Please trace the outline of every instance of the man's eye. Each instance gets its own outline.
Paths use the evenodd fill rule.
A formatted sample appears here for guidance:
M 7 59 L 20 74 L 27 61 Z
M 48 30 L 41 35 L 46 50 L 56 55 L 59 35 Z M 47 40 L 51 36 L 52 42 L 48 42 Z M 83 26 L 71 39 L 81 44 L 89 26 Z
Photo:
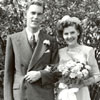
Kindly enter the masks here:
M 39 16 L 43 14 L 42 13 L 38 13 Z
M 41 13 L 32 12 L 32 16 L 33 15 L 37 14 L 39 16 L 43 14 Z
M 37 13 L 33 12 L 31 13 L 34 15 Z

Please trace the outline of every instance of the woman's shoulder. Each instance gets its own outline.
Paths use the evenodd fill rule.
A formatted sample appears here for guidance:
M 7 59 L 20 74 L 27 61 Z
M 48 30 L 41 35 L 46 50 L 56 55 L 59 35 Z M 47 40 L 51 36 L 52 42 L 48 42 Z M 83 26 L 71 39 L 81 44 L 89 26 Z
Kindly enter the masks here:
M 94 51 L 93 47 L 82 44 L 83 45 L 79 45 L 76 49 L 75 47 L 74 51 L 81 52 L 82 54 L 82 52 L 86 54 L 87 54 L 91 51 Z M 60 48 L 59 51 L 59 53 L 63 53 L 67 51 L 67 47 L 63 47 L 65 48 Z
M 85 45 L 80 46 L 82 47 L 82 51 L 88 54 L 89 52 L 94 50 L 93 47 Z
M 68 47 L 62 47 L 64 48 L 59 48 L 59 52 L 63 52 L 67 50 L 65 49 Z
M 84 43 L 82 46 L 82 47 L 87 50 L 89 50 L 93 49 L 93 47 L 85 45 Z

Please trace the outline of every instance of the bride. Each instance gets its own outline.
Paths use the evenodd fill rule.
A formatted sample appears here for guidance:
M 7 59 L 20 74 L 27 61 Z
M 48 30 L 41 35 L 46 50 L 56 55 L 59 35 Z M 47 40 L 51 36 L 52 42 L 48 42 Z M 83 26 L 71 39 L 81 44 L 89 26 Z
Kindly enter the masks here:
M 58 92 L 58 96 L 57 100 L 91 100 L 90 97 L 88 86 L 99 81 L 100 81 L 100 74 L 99 70 L 95 57 L 94 49 L 92 47 L 88 46 L 85 45 L 81 43 L 81 39 L 82 31 L 81 21 L 76 17 L 71 17 L 67 15 L 66 15 L 60 20 L 59 20 L 57 24 L 58 28 L 58 35 L 64 40 L 67 45 L 62 48 L 59 49 L 59 57 L 60 59 L 59 64 L 63 64 L 63 63 L 68 61 L 71 60 L 78 61 L 82 63 L 87 64 L 91 67 L 90 75 L 88 79 L 84 80 L 82 84 L 78 86 L 80 88 L 77 90 L 71 90 L 71 89 L 70 87 L 70 91 L 74 91 L 75 92 L 73 96 L 73 94 L 68 95 L 68 90 L 67 92 L 66 88 L 61 90 L 65 90 L 63 91 Z M 67 86 L 67 83 L 66 84 Z M 59 87 L 58 88 L 59 90 Z

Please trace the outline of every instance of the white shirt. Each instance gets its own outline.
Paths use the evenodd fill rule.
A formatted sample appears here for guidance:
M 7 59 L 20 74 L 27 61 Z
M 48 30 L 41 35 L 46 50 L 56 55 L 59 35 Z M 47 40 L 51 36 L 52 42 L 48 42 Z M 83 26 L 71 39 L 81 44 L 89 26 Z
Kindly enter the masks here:
M 26 28 L 26 32 L 27 34 L 28 40 L 30 40 L 33 34 L 33 33 L 28 30 L 28 28 Z M 36 43 L 38 39 L 38 37 L 40 30 L 38 30 L 38 31 L 34 33 L 35 39 Z

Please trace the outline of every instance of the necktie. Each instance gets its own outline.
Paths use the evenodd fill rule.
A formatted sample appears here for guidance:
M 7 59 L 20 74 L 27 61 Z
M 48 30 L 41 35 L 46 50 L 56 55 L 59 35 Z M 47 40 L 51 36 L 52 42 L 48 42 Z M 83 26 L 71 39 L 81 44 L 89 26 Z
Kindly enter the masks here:
M 29 42 L 30 42 L 31 47 L 34 51 L 36 44 L 35 37 L 36 36 L 32 35 Z

